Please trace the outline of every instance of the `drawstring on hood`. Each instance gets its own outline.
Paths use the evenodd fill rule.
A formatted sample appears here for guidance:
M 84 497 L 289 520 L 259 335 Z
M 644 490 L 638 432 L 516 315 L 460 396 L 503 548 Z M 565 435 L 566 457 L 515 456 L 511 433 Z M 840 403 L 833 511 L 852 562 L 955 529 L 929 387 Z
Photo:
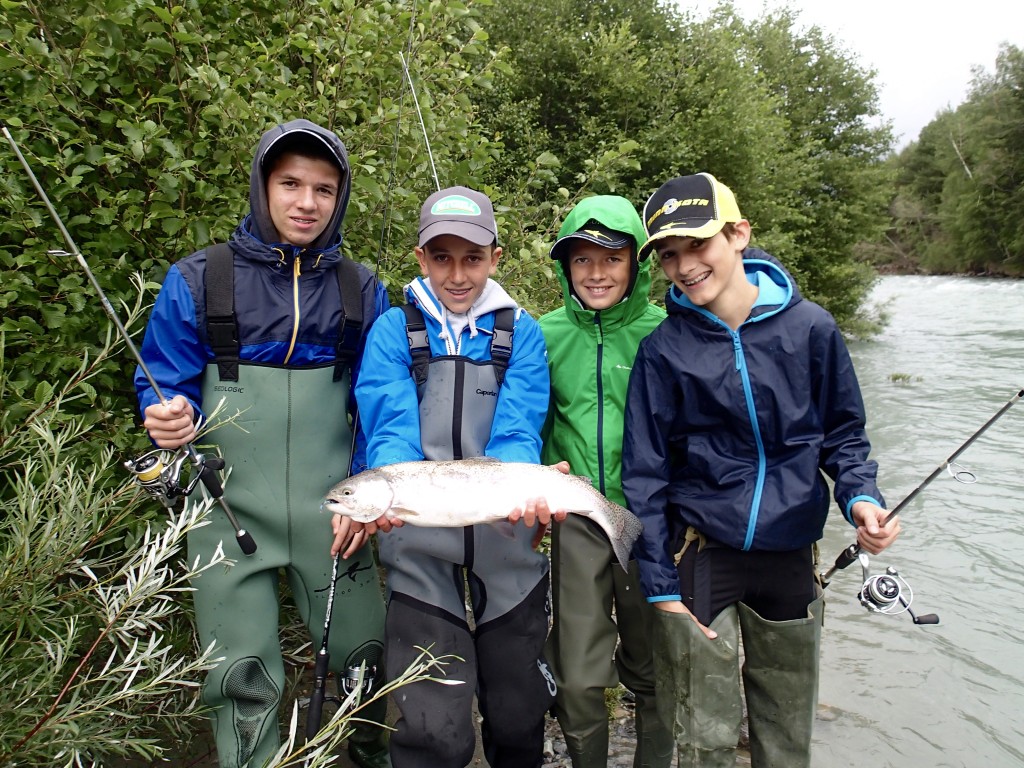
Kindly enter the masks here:
M 518 309 L 518 305 L 502 287 L 492 279 L 488 279 L 480 296 L 466 313 L 451 313 L 438 298 L 428 280 L 418 277 L 405 286 L 405 293 L 409 301 L 417 306 L 431 318 L 440 324 L 439 338 L 443 340 L 446 346 L 447 354 L 454 355 L 460 354 L 461 341 L 464 330 L 469 329 L 469 338 L 474 338 L 481 332 L 489 334 L 493 331 L 477 328 L 477 321 L 480 317 L 504 308 Z
M 266 160 L 290 148 L 293 142 L 301 140 L 320 141 L 341 171 L 338 195 L 332 216 L 324 230 L 315 241 L 303 250 L 315 253 L 339 248 L 342 242 L 341 227 L 349 200 L 351 189 L 351 172 L 346 148 L 340 138 L 333 132 L 323 128 L 308 120 L 298 119 L 276 126 L 262 135 L 255 152 L 250 175 L 250 214 L 243 223 L 249 233 L 264 244 L 283 247 L 280 236 L 273 224 L 269 209 L 266 186 L 267 181 Z M 276 248 L 283 254 L 287 248 Z

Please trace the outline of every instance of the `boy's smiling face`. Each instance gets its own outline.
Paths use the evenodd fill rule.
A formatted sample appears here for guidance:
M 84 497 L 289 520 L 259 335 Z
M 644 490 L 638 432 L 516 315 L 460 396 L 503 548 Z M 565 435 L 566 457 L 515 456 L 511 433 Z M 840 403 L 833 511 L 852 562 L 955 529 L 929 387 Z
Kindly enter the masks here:
M 445 234 L 433 238 L 415 250 L 422 274 L 429 282 L 434 292 L 450 313 L 465 314 L 483 292 L 488 278 L 495 273 L 502 248 L 489 245 L 481 246 L 455 235 Z
M 568 261 L 571 283 L 576 294 L 587 309 L 597 311 L 604 310 L 617 304 L 623 299 L 629 286 L 631 274 L 632 249 L 627 246 L 613 249 L 584 240 L 573 240 L 570 245 Z
M 705 308 L 721 317 L 732 305 L 733 299 L 751 288 L 742 266 L 742 252 L 750 240 L 750 225 L 745 220 L 732 225 L 733 233 L 730 237 L 724 230 L 708 238 L 669 236 L 656 241 L 654 245 L 665 275 L 694 305 Z

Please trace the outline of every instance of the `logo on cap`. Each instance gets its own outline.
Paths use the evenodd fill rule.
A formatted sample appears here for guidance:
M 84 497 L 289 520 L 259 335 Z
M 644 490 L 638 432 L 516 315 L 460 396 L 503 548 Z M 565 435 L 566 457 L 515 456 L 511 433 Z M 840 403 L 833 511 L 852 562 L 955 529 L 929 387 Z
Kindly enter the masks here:
M 459 195 L 452 195 L 443 198 L 434 203 L 430 210 L 431 214 L 442 215 L 480 216 L 482 213 L 480 207 L 474 202 L 466 197 Z

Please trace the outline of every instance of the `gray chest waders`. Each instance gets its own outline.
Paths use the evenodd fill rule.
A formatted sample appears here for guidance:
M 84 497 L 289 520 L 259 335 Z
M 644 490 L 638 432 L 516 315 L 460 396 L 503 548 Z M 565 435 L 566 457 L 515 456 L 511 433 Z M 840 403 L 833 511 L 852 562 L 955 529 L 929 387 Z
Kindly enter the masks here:
M 346 408 L 349 390 L 349 374 L 334 382 L 334 366 L 293 369 L 240 363 L 237 381 L 221 381 L 215 364 L 208 365 L 203 384 L 203 402 L 210 411 L 222 397 L 226 416 L 242 411 L 236 422 L 216 429 L 204 439 L 221 449 L 230 470 L 223 489 L 242 524 L 260 544 L 256 553 L 226 568 L 206 571 L 196 583 L 194 596 L 200 640 L 204 646 L 214 640 L 224 661 L 208 674 L 203 693 L 204 702 L 214 707 L 214 725 L 221 768 L 258 767 L 279 747 L 277 712 L 285 682 L 278 632 L 278 569 L 285 569 L 295 603 L 317 646 L 321 642 L 331 571 L 331 519 L 319 509 L 325 491 L 346 476 L 350 458 L 351 434 Z M 384 612 L 379 581 L 370 548 L 343 562 L 336 589 L 334 621 L 329 640 L 332 667 L 336 672 L 366 661 L 368 668 L 377 664 L 382 651 Z M 214 548 L 234 535 L 223 515 L 211 515 L 209 525 L 189 533 L 189 556 L 208 558 Z
M 388 594 L 398 592 L 464 620 L 466 600 L 460 589 L 453 589 L 453 582 L 461 581 L 461 568 L 470 570 L 469 582 L 476 621 L 481 624 L 496 619 L 517 606 L 547 573 L 547 558 L 530 547 L 533 530 L 520 525 L 502 523 L 461 528 L 427 528 L 407 525 L 379 538 L 380 561 L 388 568 Z M 428 461 L 481 457 L 487 445 L 500 388 L 493 362 L 471 360 L 464 357 L 436 357 L 429 360 L 429 376 L 418 387 L 420 401 L 419 412 L 422 450 Z
M 533 529 L 505 522 L 454 529 L 403 526 L 379 537 L 380 560 L 387 567 L 389 596 L 386 639 L 386 661 L 389 676 L 395 677 L 418 655 L 420 647 L 462 659 L 450 661 L 444 673 L 465 685 L 448 687 L 426 682 L 404 686 L 395 699 L 401 715 L 390 741 L 393 768 L 461 768 L 471 762 L 475 741 L 472 701 L 477 694 L 485 758 L 492 768 L 532 768 L 542 761 L 544 717 L 553 702 L 555 688 L 542 653 L 548 627 L 547 594 L 548 559 L 531 548 Z M 488 442 L 505 365 L 459 357 L 437 357 L 417 369 L 421 442 L 427 460 L 481 457 Z M 467 586 L 476 626 L 471 634 L 466 614 Z

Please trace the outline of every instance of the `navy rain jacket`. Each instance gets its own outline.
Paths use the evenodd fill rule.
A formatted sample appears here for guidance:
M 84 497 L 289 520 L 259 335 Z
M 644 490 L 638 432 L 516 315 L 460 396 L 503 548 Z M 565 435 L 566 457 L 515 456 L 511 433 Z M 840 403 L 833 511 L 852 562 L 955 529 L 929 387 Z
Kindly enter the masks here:
M 672 286 L 666 299 L 668 318 L 642 342 L 631 375 L 627 405 L 623 459 L 623 488 L 630 508 L 645 526 L 634 550 L 648 599 L 679 599 L 679 584 L 673 558 L 676 542 L 689 525 L 725 546 L 741 550 L 791 551 L 820 539 L 830 503 L 825 473 L 835 481 L 834 497 L 848 518 L 851 505 L 861 498 L 883 504 L 876 482 L 877 463 L 870 460 L 863 402 L 849 353 L 833 317 L 820 306 L 803 299 L 791 277 L 766 253 L 750 247 L 743 254 L 748 278 L 760 285 L 760 300 L 736 332 L 707 310 L 694 306 Z

